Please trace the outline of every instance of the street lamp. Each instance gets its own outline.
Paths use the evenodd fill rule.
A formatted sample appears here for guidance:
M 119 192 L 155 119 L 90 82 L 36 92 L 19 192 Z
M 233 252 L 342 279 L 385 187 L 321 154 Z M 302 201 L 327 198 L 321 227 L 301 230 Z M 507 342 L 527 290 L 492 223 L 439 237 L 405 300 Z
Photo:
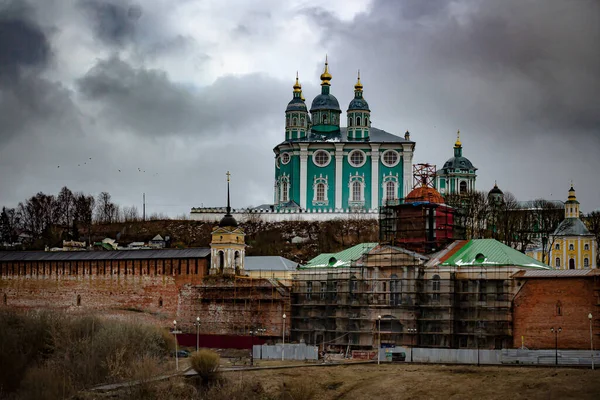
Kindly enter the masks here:
M 410 362 L 413 362 L 413 354 L 414 344 L 414 340 L 416 336 L 417 330 L 416 328 L 408 328 L 407 330 L 411 335 L 411 355 Z
M 555 364 L 558 365 L 558 334 L 562 331 L 561 327 L 556 328 L 558 329 L 552 328 L 551 329 L 551 333 L 552 331 L 555 335 Z
M 175 345 L 176 349 L 175 353 L 176 357 L 176 369 L 178 372 L 178 352 L 177 333 L 177 321 L 175 320 L 173 320 L 174 329 L 173 332 L 175 339 Z
M 251 366 L 254 366 L 254 355 L 253 351 L 254 341 L 254 336 L 256 335 L 260 336 L 262 334 L 267 330 L 263 328 L 255 328 L 250 331 L 251 337 L 251 348 L 252 346 L 251 355 Z M 260 357 L 262 360 L 262 347 L 261 349 L 261 353 Z
M 591 352 L 592 370 L 594 370 L 594 354 L 593 339 L 593 335 L 592 322 L 593 316 L 590 312 L 588 315 L 588 317 L 590 324 L 590 336 Z
M 381 315 L 378 315 L 378 347 L 377 351 L 378 365 L 380 364 L 380 358 L 381 340 Z
M 199 315 L 196 319 L 195 326 L 196 324 L 197 332 L 196 349 L 196 351 L 199 351 L 199 330 L 200 322 L 200 318 Z
M 286 314 L 284 313 L 282 317 L 283 317 L 283 323 L 282 340 L 282 361 L 284 361 L 284 357 L 285 341 L 285 328 Z

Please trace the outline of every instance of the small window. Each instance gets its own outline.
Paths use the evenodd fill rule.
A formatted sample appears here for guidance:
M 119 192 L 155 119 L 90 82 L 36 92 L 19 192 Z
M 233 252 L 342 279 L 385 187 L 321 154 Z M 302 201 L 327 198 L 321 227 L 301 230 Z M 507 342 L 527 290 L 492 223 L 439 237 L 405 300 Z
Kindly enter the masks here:
M 360 182 L 356 181 L 352 183 L 352 201 L 353 201 L 357 202 L 362 200 L 361 198 L 362 186 Z
M 325 184 L 323 183 L 319 183 L 316 187 L 316 200 L 319 201 L 325 201 Z
M 292 121 L 292 126 L 296 126 L 297 124 L 297 118 L 293 118 Z
M 432 285 L 433 297 L 432 297 L 434 301 L 440 301 L 440 276 L 438 275 L 434 275 L 433 278 Z
M 158 301 L 158 307 L 161 308 L 163 307 L 163 300 L 161 296 Z
M 322 117 L 322 122 L 323 124 L 327 124 L 327 115 L 324 114 Z
M 478 300 L 481 301 L 486 301 L 487 297 L 487 282 L 484 280 L 480 280 L 479 283 L 479 289 Z
M 309 300 L 311 299 L 312 293 L 312 281 L 308 281 L 307 283 L 306 292 L 306 299 Z
M 467 192 L 467 182 L 465 181 L 461 181 L 459 187 L 460 193 L 462 194 Z
M 560 262 L 560 258 L 558 257 L 556 257 L 555 262 L 555 266 L 556 268 L 560 268 L 561 264 Z
M 556 315 L 558 316 L 562 316 L 562 304 L 559 300 L 556 304 Z
M 386 200 L 392 200 L 396 199 L 396 186 L 395 182 L 391 181 L 387 181 L 389 182 L 386 182 Z
M 555 250 L 560 250 L 560 244 L 557 243 L 555 246 Z
M 570 260 L 569 258 L 569 269 L 575 269 L 575 260 L 571 258 Z
M 4 294 L 3 297 L 3 305 L 7 305 L 7 294 Z
M 320 295 L 320 297 L 322 300 L 326 298 L 326 282 L 321 282 Z
M 319 150 L 313 154 L 313 161 L 317 166 L 322 167 L 328 165 L 330 161 L 330 157 L 329 153 L 323 150 Z
M 81 295 L 78 295 L 77 298 L 77 305 L 78 307 L 81 306 Z
M 284 164 L 284 165 L 289 163 L 291 158 L 289 153 L 283 153 L 281 156 L 281 163 Z
M 349 155 L 349 163 L 354 167 L 358 167 L 363 166 L 366 160 L 365 153 L 360 150 L 353 150 Z
M 349 117 L 349 123 L 348 121 L 349 127 L 351 127 L 353 126 L 353 118 L 351 117 Z
M 589 244 L 585 244 L 584 246 L 584 250 L 587 250 L 585 251 L 589 250 Z
M 574 244 L 569 244 L 569 250 L 572 251 L 574 250 Z
M 362 117 L 358 116 L 356 118 L 356 125 L 359 126 L 361 125 L 361 118 Z
M 385 166 L 389 167 L 393 167 L 397 165 L 399 161 L 400 158 L 398 153 L 394 150 L 386 150 L 383 154 L 382 161 Z
M 584 258 L 584 268 L 589 268 L 589 260 L 588 258 Z

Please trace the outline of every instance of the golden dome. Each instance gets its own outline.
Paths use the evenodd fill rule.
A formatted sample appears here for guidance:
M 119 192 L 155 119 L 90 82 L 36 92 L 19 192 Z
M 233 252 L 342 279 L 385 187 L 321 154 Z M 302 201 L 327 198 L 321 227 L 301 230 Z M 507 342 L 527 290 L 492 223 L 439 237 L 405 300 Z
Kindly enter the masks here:
M 298 72 L 297 72 L 296 76 L 296 80 L 294 85 L 293 88 L 295 93 L 301 93 L 301 84 L 299 83 Z
M 356 91 L 361 91 L 363 90 L 363 86 L 360 80 L 360 70 L 358 70 L 358 76 L 357 81 L 354 87 Z
M 326 55 L 326 58 L 324 71 L 321 75 L 320 78 L 322 81 L 321 85 L 325 85 L 329 86 L 330 85 L 329 81 L 332 79 L 332 75 L 329 73 L 328 66 L 328 60 Z
M 457 148 L 462 146 L 460 139 L 460 130 L 458 130 L 457 133 L 457 139 L 455 143 L 455 147 L 457 147 Z

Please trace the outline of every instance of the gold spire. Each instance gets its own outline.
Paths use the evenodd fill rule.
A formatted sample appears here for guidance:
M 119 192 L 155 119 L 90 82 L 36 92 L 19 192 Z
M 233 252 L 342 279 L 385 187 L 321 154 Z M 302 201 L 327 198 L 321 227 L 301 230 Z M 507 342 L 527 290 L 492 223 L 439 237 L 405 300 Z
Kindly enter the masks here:
M 301 93 L 301 84 L 299 82 L 298 71 L 297 71 L 295 84 L 294 84 L 293 88 L 294 93 Z
M 329 73 L 328 66 L 328 59 L 326 54 L 326 58 L 324 72 L 321 74 L 320 78 L 322 81 L 321 85 L 324 86 L 324 85 L 329 86 L 331 86 L 330 85 L 329 81 L 332 79 L 332 75 Z
M 457 139 L 455 143 L 455 147 L 458 148 L 458 147 L 462 147 L 462 144 L 460 140 L 460 130 L 458 130 L 457 133 Z
M 358 70 L 358 75 L 357 82 L 354 87 L 356 91 L 361 91 L 363 90 L 363 86 L 360 80 L 360 70 Z
M 496 179 L 495 182 L 494 188 L 498 188 Z

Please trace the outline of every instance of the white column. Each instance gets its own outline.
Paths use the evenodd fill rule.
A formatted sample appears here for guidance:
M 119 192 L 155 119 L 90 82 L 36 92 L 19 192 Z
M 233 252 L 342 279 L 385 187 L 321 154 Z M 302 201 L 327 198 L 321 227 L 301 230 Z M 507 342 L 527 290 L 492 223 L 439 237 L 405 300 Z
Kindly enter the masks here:
M 582 243 L 581 238 L 577 238 L 576 240 L 577 250 L 577 264 L 576 268 L 579 269 L 583 269 L 582 247 Z
M 308 147 L 308 143 L 300 143 L 300 207 L 306 210 L 307 206 L 307 169 Z
M 375 143 L 371 143 L 371 205 L 371 209 L 375 210 L 379 209 L 379 164 L 380 154 L 379 149 L 380 145 Z
M 413 144 L 408 144 L 403 144 L 403 192 L 402 197 L 405 198 L 409 193 L 412 189 L 413 173 L 412 169 L 413 149 Z
M 342 187 L 343 159 L 344 155 L 343 151 L 344 145 L 343 143 L 336 143 L 335 146 L 335 205 L 335 209 L 342 210 Z

